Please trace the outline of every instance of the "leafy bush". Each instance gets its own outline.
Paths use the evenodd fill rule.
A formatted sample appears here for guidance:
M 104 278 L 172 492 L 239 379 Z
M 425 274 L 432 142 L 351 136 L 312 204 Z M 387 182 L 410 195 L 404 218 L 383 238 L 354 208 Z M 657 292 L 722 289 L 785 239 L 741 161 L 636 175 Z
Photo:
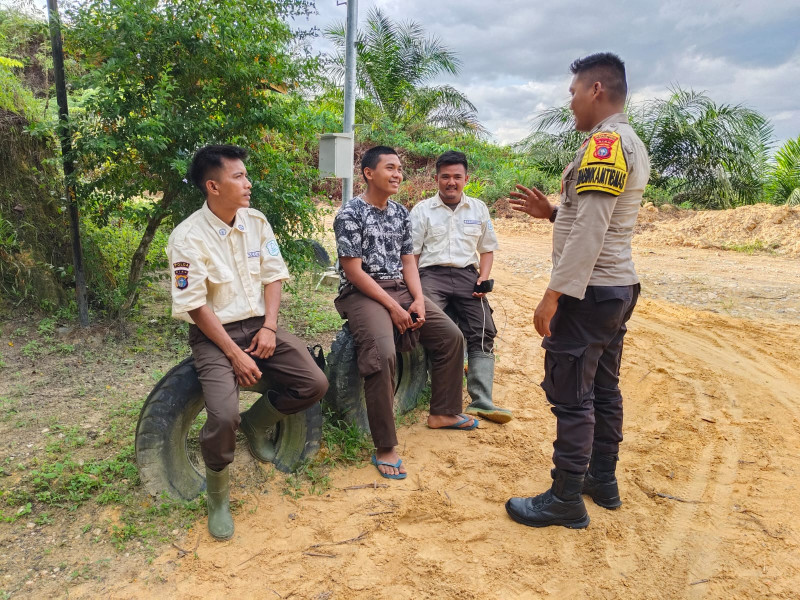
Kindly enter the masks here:
M 125 285 L 130 268 L 132 251 L 140 242 L 142 235 L 142 230 L 129 221 L 121 218 L 114 218 L 102 227 L 85 218 L 82 224 L 82 232 L 85 269 L 90 302 L 94 308 L 112 315 L 116 314 L 126 298 Z M 167 277 L 167 263 L 165 251 L 169 233 L 162 229 L 157 232 L 148 250 L 142 280 L 145 289 L 151 286 L 158 280 Z

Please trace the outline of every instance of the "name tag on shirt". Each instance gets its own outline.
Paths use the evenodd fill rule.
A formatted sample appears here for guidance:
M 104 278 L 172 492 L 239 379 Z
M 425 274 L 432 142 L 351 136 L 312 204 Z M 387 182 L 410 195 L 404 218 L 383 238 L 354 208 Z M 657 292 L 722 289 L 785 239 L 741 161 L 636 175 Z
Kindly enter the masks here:
M 481 225 L 483 221 L 479 220 L 475 220 L 465 219 L 464 222 L 464 224 L 471 225 Z

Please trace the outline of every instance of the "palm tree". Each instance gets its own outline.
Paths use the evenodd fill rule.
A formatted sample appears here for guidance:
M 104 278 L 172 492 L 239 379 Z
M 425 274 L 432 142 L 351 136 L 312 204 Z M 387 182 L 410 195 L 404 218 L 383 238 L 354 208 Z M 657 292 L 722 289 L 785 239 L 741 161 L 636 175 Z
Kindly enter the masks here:
M 585 133 L 576 131 L 573 115 L 568 104 L 558 107 L 551 107 L 542 111 L 534 117 L 530 134 L 517 144 L 518 148 L 526 153 L 537 167 L 552 175 L 559 175 L 564 168 L 574 157 L 575 153 L 585 137 Z
M 717 105 L 706 94 L 675 88 L 667 99 L 650 101 L 644 108 L 643 140 L 649 148 L 653 172 L 652 185 L 668 185 L 677 192 L 676 199 L 691 202 L 696 205 L 716 208 L 737 206 L 758 201 L 763 192 L 772 129 L 767 119 L 757 112 L 741 105 Z
M 357 117 L 362 122 L 374 122 L 384 115 L 404 129 L 422 125 L 430 125 L 449 130 L 482 134 L 486 131 L 477 119 L 476 108 L 463 93 L 449 85 L 431 86 L 427 84 L 440 75 L 459 74 L 459 59 L 435 37 L 426 36 L 422 27 L 413 21 L 397 24 L 384 15 L 380 9 L 374 8 L 368 14 L 365 28 L 359 31 L 356 38 L 357 80 L 360 97 L 356 107 Z M 341 86 L 344 76 L 345 27 L 342 22 L 325 29 L 324 35 L 336 45 L 336 53 L 327 57 L 328 72 L 332 85 Z
M 767 186 L 768 196 L 773 203 L 785 203 L 789 205 L 800 206 L 800 136 L 796 139 L 789 139 L 776 154 L 775 163 L 770 170 Z
M 531 133 L 517 144 L 518 148 L 526 153 L 537 167 L 553 175 L 559 175 L 569 162 L 573 160 L 575 153 L 587 136 L 586 132 L 576 131 L 574 117 L 568 103 L 558 107 L 551 107 L 540 112 L 533 118 Z M 625 111 L 633 128 L 640 134 L 643 127 L 640 116 L 641 110 L 630 103 L 626 103 Z

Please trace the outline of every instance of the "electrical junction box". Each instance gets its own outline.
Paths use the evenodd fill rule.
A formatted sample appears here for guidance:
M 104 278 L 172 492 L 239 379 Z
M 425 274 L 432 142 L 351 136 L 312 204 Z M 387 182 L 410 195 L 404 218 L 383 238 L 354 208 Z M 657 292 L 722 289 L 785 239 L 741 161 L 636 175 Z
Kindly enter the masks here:
M 319 171 L 321 177 L 352 178 L 353 174 L 354 146 L 353 135 L 344 133 L 327 133 L 320 136 L 319 159 Z

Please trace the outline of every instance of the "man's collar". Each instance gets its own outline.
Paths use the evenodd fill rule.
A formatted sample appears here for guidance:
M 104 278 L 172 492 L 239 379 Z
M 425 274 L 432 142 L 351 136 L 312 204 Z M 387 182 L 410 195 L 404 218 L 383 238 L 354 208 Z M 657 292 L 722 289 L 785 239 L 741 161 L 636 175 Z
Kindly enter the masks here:
M 434 199 L 432 203 L 431 207 L 446 206 L 438 191 L 433 198 Z M 468 206 L 470 205 L 469 198 L 466 194 L 465 195 L 462 190 L 461 200 L 460 198 L 459 204 L 464 204 Z
M 619 112 L 621 113 L 616 113 L 606 118 L 599 123 L 590 131 L 588 135 L 591 135 L 603 129 L 608 125 L 612 124 L 623 123 L 628 124 L 629 122 L 628 116 L 623 112 Z
M 233 229 L 242 232 L 246 231 L 246 224 L 244 219 L 240 214 L 241 209 L 237 211 L 233 225 L 231 226 L 223 221 L 211 211 L 206 200 L 201 209 L 206 220 L 217 233 L 223 237 L 230 233 Z

